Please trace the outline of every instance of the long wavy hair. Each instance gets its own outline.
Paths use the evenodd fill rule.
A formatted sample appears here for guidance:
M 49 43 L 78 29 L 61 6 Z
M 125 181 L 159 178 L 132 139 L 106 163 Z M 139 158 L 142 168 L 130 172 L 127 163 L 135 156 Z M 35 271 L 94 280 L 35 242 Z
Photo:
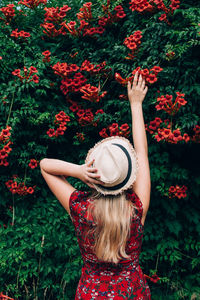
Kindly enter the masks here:
M 94 239 L 95 243 L 92 247 L 94 252 L 99 260 L 106 262 L 110 262 L 116 264 L 118 263 L 120 259 L 130 259 L 130 255 L 128 255 L 125 251 L 126 242 L 130 236 L 132 218 L 135 216 L 135 208 L 138 208 L 131 201 L 126 199 L 126 191 L 118 195 L 103 195 L 94 190 L 90 197 L 93 201 L 88 205 L 87 212 L 87 219 L 92 218 L 95 224 L 95 226 L 86 233 L 85 238 L 90 234 L 93 234 Z

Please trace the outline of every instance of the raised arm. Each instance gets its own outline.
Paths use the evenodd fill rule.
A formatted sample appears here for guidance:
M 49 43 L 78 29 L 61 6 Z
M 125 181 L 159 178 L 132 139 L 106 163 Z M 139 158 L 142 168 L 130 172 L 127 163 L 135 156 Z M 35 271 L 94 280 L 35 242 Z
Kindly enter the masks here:
M 148 156 L 148 147 L 145 127 L 143 115 L 142 103 L 146 95 L 148 89 L 147 85 L 145 88 L 145 80 L 143 80 L 141 74 L 138 81 L 138 72 L 136 72 L 133 82 L 132 87 L 130 82 L 128 82 L 127 91 L 128 89 L 128 96 L 130 104 L 132 117 L 132 131 L 134 147 L 138 158 L 139 168 L 137 176 L 136 181 L 133 186 L 133 190 L 138 196 L 141 200 L 143 204 L 143 213 L 142 222 L 143 226 L 148 211 L 150 200 L 151 183 L 150 176 L 150 172 Z

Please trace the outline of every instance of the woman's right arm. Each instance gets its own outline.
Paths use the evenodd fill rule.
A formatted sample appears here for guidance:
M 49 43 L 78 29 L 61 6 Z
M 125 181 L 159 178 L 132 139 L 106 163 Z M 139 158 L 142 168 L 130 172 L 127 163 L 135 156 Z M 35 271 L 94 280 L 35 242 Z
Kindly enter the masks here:
M 150 176 L 150 172 L 148 156 L 148 147 L 145 127 L 143 114 L 142 103 L 146 95 L 148 89 L 147 85 L 145 88 L 145 80 L 143 80 L 141 74 L 138 81 L 138 74 L 136 73 L 134 78 L 132 88 L 130 81 L 127 86 L 128 92 L 128 96 L 130 104 L 132 117 L 132 131 L 134 147 L 138 158 L 139 169 L 138 171 L 136 180 L 133 186 L 133 189 L 143 203 L 143 210 L 142 223 L 143 225 L 148 211 L 150 200 L 151 183 Z

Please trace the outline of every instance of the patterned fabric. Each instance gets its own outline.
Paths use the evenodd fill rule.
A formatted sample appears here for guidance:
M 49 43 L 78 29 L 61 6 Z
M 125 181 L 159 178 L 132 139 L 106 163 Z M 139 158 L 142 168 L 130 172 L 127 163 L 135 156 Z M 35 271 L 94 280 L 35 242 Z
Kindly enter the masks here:
M 89 193 L 76 190 L 70 196 L 69 204 L 71 217 L 73 222 L 83 261 L 82 273 L 76 291 L 75 300 L 82 299 L 80 300 L 103 299 L 113 299 L 117 300 L 123 299 L 146 300 L 151 299 L 150 289 L 145 279 L 139 263 L 139 256 L 141 249 L 144 228 L 141 222 L 143 208 L 142 203 L 138 196 L 134 193 L 127 193 L 127 199 L 132 201 L 137 205 L 136 213 L 131 226 L 131 233 L 130 237 L 127 241 L 126 248 L 126 253 L 131 256 L 131 260 L 123 259 L 116 265 L 98 260 L 97 256 L 92 252 L 91 246 L 94 240 L 92 237 L 88 238 L 84 241 L 84 232 L 89 230 L 95 224 L 92 219 L 88 220 L 86 219 L 88 205 L 93 200 L 89 197 Z

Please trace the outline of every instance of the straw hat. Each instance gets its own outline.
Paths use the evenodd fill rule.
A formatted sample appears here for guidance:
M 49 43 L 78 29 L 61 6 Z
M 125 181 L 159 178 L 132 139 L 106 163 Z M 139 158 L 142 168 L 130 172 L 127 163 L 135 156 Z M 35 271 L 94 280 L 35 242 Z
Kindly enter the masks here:
M 100 180 L 106 184 L 102 185 L 93 184 L 96 190 L 101 193 L 105 195 L 116 195 L 121 193 L 131 187 L 135 181 L 138 170 L 138 161 L 137 156 L 135 150 L 129 140 L 123 137 L 116 136 L 112 136 L 104 139 L 94 145 L 94 147 L 89 150 L 86 157 L 85 164 L 95 159 L 93 166 L 97 169 L 100 176 Z

